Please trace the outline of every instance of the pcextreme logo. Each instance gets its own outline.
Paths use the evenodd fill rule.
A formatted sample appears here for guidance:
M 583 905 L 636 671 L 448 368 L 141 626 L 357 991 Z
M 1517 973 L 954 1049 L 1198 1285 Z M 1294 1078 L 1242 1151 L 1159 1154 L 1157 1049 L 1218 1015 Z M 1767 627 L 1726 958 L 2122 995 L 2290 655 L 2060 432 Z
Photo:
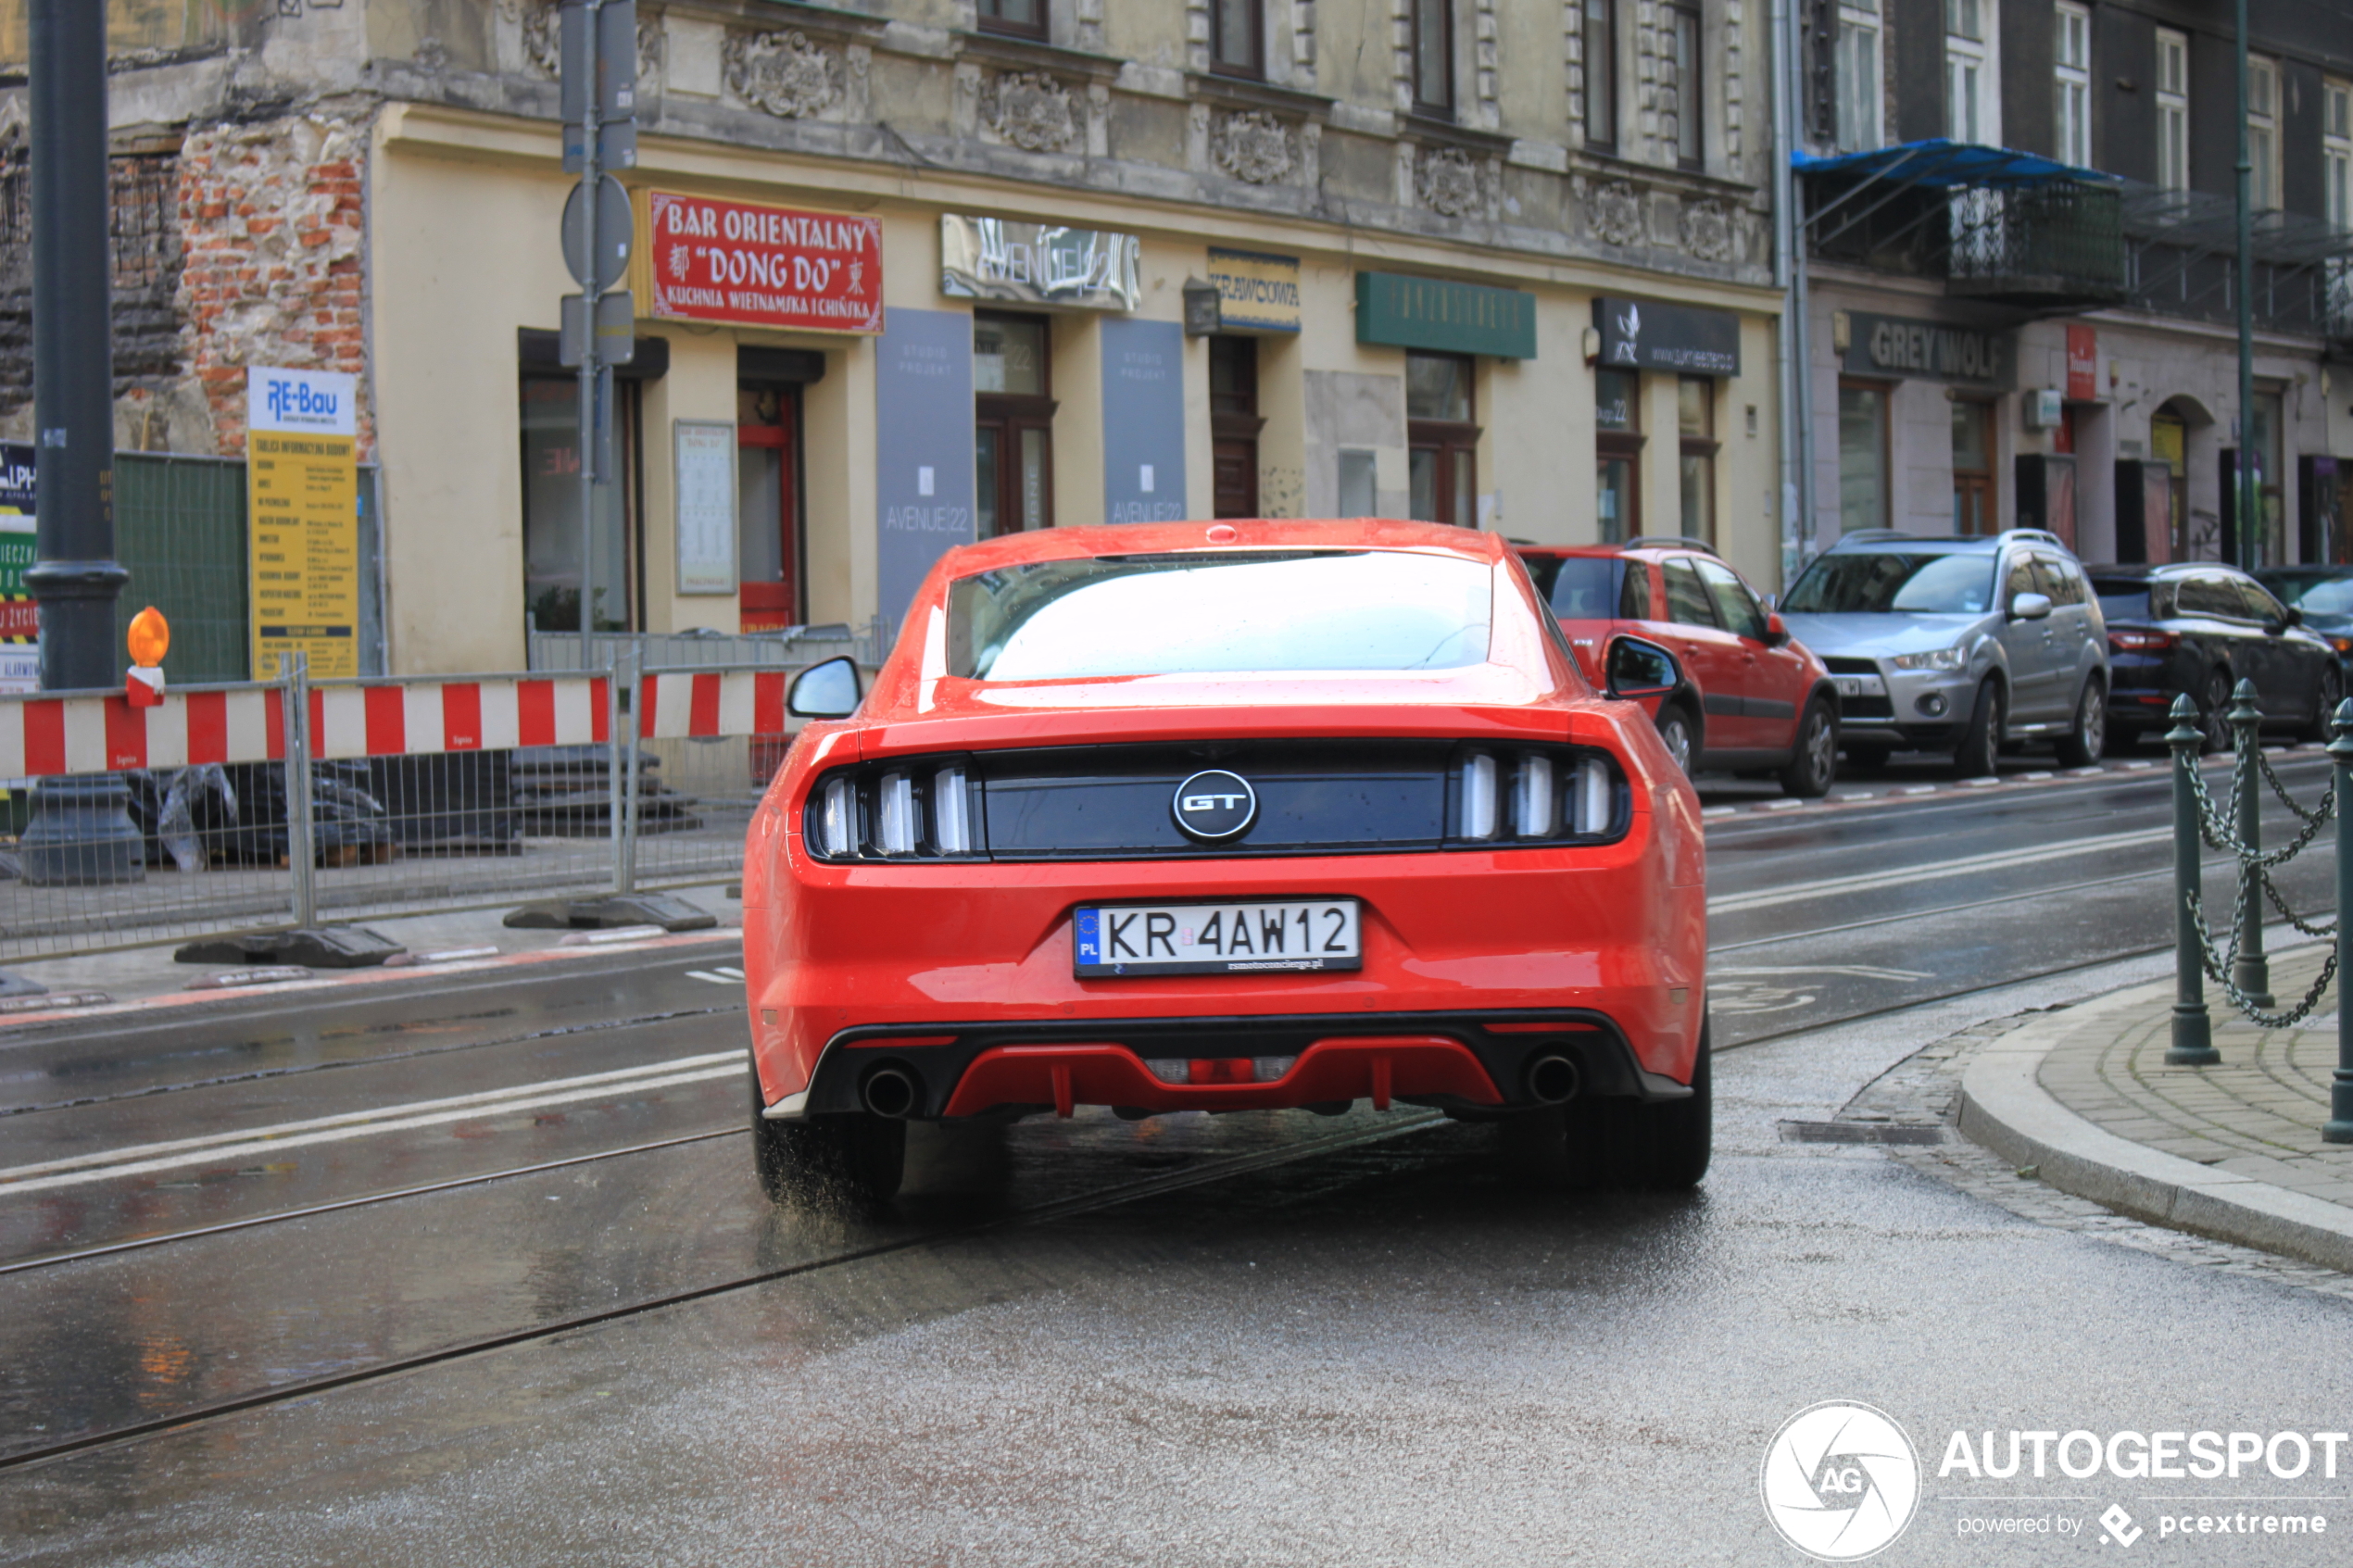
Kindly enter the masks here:
M 1843 1562 L 1868 1558 L 1894 1541 L 1911 1523 L 1919 1499 L 1921 1470 L 1917 1451 L 1904 1431 L 1881 1411 L 1855 1401 L 1831 1400 L 1809 1406 L 1786 1421 L 1768 1444 L 1762 1467 L 1761 1490 L 1768 1517 L 1789 1545 L 1822 1562 Z

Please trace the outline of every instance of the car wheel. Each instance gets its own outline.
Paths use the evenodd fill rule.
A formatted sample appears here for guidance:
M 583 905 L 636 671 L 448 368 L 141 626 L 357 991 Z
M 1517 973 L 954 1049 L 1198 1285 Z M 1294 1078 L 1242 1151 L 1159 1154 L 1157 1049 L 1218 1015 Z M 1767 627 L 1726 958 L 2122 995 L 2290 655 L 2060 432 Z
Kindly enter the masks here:
M 1796 741 L 1791 761 L 1778 775 L 1784 793 L 1793 797 L 1813 798 L 1826 795 L 1835 779 L 1838 749 L 1837 724 L 1829 705 L 1818 697 L 1808 703 L 1798 724 Z
M 1690 1098 L 1650 1105 L 1624 1098 L 1583 1096 L 1557 1108 L 1526 1112 L 1504 1121 L 1499 1129 L 1504 1158 L 1516 1174 L 1536 1185 L 1571 1190 L 1632 1186 L 1680 1189 L 1697 1185 L 1708 1167 L 1712 1147 L 1712 1075 L 1709 1023 L 1704 1017 Z
M 2078 768 L 2098 764 L 2106 752 L 2107 713 L 2104 690 L 2098 679 L 2087 680 L 2078 705 L 2071 731 L 2057 744 L 2058 760 L 2066 767 Z
M 2313 742 L 2324 742 L 2329 739 L 2331 720 L 2343 696 L 2343 677 L 2334 659 L 2322 666 L 2316 686 L 2312 721 L 2299 732 L 2301 739 Z
M 1688 776 L 1693 771 L 1697 748 L 1695 730 L 1687 709 L 1678 703 L 1663 709 L 1656 722 L 1657 729 L 1670 757 L 1681 771 Z
M 2227 716 L 2233 686 L 2229 671 L 2218 667 L 2209 672 L 2198 699 L 2198 725 L 2203 736 L 2200 752 L 2209 754 L 2232 750 L 2233 734 Z
M 1665 1189 L 1683 1189 L 1697 1185 L 1706 1173 L 1712 1150 L 1712 1058 L 1709 1023 L 1704 1015 L 1689 1098 L 1634 1107 L 1637 1118 L 1642 1124 L 1642 1185 Z
M 1982 777 L 1995 773 L 2003 729 L 2004 706 L 2003 690 L 1998 681 L 1990 677 L 1979 687 L 1967 731 L 1954 756 L 1954 772 L 1960 778 Z
M 906 1123 L 861 1112 L 780 1123 L 765 1119 L 756 1065 L 751 1073 L 751 1129 L 756 1170 L 761 1190 L 771 1202 L 856 1208 L 880 1203 L 897 1192 L 903 1173 Z

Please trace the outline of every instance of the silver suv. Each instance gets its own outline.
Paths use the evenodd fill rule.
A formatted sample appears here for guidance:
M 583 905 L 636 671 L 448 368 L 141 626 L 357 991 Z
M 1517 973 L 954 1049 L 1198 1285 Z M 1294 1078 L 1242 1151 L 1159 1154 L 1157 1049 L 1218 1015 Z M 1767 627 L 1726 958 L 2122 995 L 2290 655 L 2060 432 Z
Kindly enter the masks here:
M 1951 752 L 1962 778 L 1992 773 L 2004 742 L 2049 737 L 2069 767 L 2096 763 L 2105 749 L 2108 673 L 2106 633 L 2100 608 L 2074 556 L 2048 531 L 2016 529 L 1990 537 L 1931 538 L 1879 529 L 1848 533 L 1806 568 L 1780 606 L 1790 632 L 1822 659 L 1840 693 L 1843 748 L 1857 764 L 1874 765 L 1896 748 Z

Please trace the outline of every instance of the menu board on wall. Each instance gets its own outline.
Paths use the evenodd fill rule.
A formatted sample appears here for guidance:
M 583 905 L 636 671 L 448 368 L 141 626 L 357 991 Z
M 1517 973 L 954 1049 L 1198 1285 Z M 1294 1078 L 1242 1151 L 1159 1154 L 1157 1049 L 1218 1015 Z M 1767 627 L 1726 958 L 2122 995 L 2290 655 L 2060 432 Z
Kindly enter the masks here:
M 676 592 L 680 595 L 733 595 L 738 590 L 737 532 L 736 428 L 724 421 L 678 420 L 673 422 L 676 494 Z
M 278 674 L 281 654 L 298 649 L 307 654 L 308 674 L 315 679 L 359 676 L 359 574 L 356 447 L 356 376 L 343 373 L 252 366 L 248 372 L 248 506 L 253 674 L 259 680 Z

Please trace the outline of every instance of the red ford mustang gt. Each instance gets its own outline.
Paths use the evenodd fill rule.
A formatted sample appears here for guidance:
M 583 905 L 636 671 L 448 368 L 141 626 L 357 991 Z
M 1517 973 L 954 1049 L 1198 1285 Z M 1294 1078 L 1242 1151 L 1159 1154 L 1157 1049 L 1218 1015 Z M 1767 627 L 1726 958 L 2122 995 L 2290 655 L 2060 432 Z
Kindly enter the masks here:
M 842 716 L 806 726 L 768 791 L 749 834 L 743 899 L 758 1170 L 772 1198 L 834 1186 L 870 1198 L 896 1190 L 908 1119 L 1001 1120 L 1107 1105 L 1122 1115 L 1414 1104 L 1504 1123 L 1505 1147 L 1562 1176 L 1686 1186 L 1705 1173 L 1711 1134 L 1705 992 L 1704 847 L 1696 799 L 1637 700 L 1680 684 L 1671 654 L 1629 637 L 1606 660 L 1614 689 L 1596 694 L 1503 540 L 1457 529 L 1386 521 L 1256 521 L 1066 529 L 1021 533 L 949 552 L 915 596 L 900 639 L 862 703 L 846 659 L 803 672 L 792 693 L 798 712 Z

